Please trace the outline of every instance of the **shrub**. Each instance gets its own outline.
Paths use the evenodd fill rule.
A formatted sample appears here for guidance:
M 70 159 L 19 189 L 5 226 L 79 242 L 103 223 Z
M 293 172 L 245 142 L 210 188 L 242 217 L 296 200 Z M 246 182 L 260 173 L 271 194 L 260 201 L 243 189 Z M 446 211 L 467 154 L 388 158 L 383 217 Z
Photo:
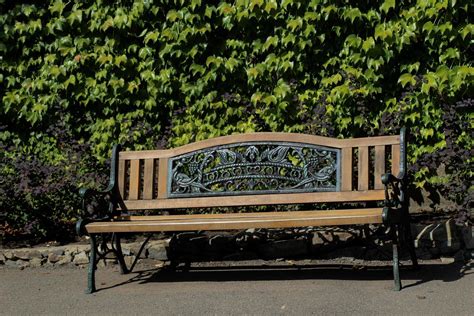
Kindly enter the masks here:
M 103 166 L 115 141 L 130 149 L 145 149 L 179 145 L 216 136 L 255 131 L 305 132 L 340 137 L 393 134 L 402 126 L 412 127 L 413 135 L 408 149 L 410 164 L 414 166 L 413 189 L 434 189 L 457 203 L 459 211 L 466 207 L 465 199 L 472 191 L 472 172 L 460 167 L 472 164 L 472 154 L 454 154 L 453 150 L 466 151 L 472 149 L 472 107 L 452 113 L 454 105 L 468 100 L 473 86 L 471 1 L 405 1 L 355 2 L 322 0 L 300 1 L 261 1 L 239 0 L 232 3 L 212 1 L 106 0 L 71 1 L 54 0 L 42 1 L 0 1 L 0 56 L 0 85 L 2 108 L 0 140 L 14 150 L 3 155 L 6 188 L 21 180 L 15 170 L 18 164 L 31 164 L 30 168 L 51 167 L 58 171 L 68 167 L 65 161 L 72 161 L 78 166 L 69 166 L 72 186 L 73 168 L 77 177 L 86 176 L 90 164 Z M 79 149 L 53 140 L 47 130 L 61 120 L 67 130 L 73 144 L 86 144 L 93 154 L 73 160 Z M 60 213 L 65 200 L 76 210 L 77 197 L 64 197 L 41 202 Z M 457 122 L 470 122 L 461 129 L 456 123 L 445 123 L 445 115 L 456 116 Z M 445 164 L 447 175 L 435 175 L 441 163 Z M 42 172 L 25 172 L 25 177 L 42 177 Z M 3 202 L 9 213 L 14 205 Z M 27 195 L 21 195 L 20 200 L 27 205 Z M 42 183 L 30 178 L 31 183 Z M 72 217 L 66 211 L 64 218 Z

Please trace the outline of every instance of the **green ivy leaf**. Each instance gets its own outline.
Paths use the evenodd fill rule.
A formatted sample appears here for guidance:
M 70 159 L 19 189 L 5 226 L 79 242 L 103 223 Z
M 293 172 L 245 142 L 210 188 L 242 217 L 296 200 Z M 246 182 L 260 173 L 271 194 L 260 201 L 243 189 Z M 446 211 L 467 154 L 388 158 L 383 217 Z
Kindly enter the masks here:
M 404 89 L 406 85 L 409 84 L 413 86 L 416 84 L 416 80 L 415 80 L 414 76 L 409 73 L 404 73 L 406 74 L 403 74 L 399 77 L 398 82 L 399 83 L 401 84 Z
M 395 0 L 385 0 L 383 4 L 380 7 L 380 9 L 381 11 L 386 13 L 387 14 L 390 10 L 391 9 L 395 8 L 396 3 Z
M 371 49 L 375 46 L 375 42 L 374 38 L 370 37 L 364 41 L 362 45 L 362 49 L 366 52 Z

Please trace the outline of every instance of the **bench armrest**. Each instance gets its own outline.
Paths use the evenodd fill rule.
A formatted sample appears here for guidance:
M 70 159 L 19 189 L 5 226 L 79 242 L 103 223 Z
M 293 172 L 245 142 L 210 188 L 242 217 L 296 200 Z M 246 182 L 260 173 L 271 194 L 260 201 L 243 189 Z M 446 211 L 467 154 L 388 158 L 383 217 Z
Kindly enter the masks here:
M 389 184 L 400 183 L 404 179 L 396 176 L 395 176 L 391 173 L 387 173 L 383 175 L 382 174 L 381 179 L 382 183 L 386 186 L 391 185 Z
M 100 196 L 100 195 L 104 196 L 111 195 L 112 191 L 113 193 L 114 186 L 110 186 L 110 184 L 106 189 L 101 191 L 99 190 L 88 188 L 82 188 L 79 190 L 79 194 L 83 200 L 83 201 L 88 198 L 94 196 Z
M 82 200 L 82 208 L 85 216 L 79 220 L 76 225 L 76 230 L 79 236 L 83 235 L 85 232 L 85 224 L 91 220 L 96 221 L 110 220 L 110 219 L 114 213 L 117 202 L 118 187 L 117 184 L 118 157 L 121 146 L 119 145 L 115 145 L 112 150 L 112 155 L 110 175 L 109 184 L 105 190 L 98 190 L 90 188 L 82 188 L 79 190 L 79 194 Z M 105 206 L 97 207 L 97 203 L 93 203 L 94 198 L 107 202 L 108 207 Z
M 79 191 L 82 201 L 83 216 L 77 221 L 76 226 L 76 231 L 78 236 L 82 236 L 86 234 L 85 225 L 90 222 L 103 221 L 109 221 L 113 213 L 114 207 L 114 199 L 113 195 L 115 187 L 110 185 L 104 190 L 98 190 L 90 188 L 81 188 Z M 98 203 L 97 199 L 101 201 L 103 203 Z M 94 203 L 94 199 L 96 199 L 96 203 Z M 107 202 L 108 206 L 105 205 Z
M 387 173 L 381 176 L 381 180 L 384 185 L 385 194 L 385 198 L 384 205 L 387 207 L 401 207 L 405 199 L 405 174 L 403 173 L 399 174 L 399 176 L 395 176 L 391 173 Z

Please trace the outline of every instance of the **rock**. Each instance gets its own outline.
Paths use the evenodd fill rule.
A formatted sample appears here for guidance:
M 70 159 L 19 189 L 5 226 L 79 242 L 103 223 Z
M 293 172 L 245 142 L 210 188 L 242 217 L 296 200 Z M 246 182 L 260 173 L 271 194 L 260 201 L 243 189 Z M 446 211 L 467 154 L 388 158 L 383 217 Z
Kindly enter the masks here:
M 160 268 L 160 269 L 165 267 L 165 262 L 163 261 L 159 261 L 155 263 L 154 267 L 156 268 Z
M 128 247 L 124 247 L 126 246 L 122 247 L 122 254 L 125 256 L 130 256 L 131 254 L 131 249 Z
M 5 255 L 4 257 L 3 253 L 0 253 L 0 264 L 4 264 L 6 260 Z
M 427 250 L 435 257 L 439 257 L 441 255 L 440 250 L 441 249 L 437 248 L 433 247 L 435 248 L 428 248 Z
M 34 258 L 30 260 L 30 266 L 34 268 L 37 268 L 42 266 L 44 262 L 44 259 L 40 258 Z
M 320 238 L 324 241 L 325 245 L 327 243 L 332 243 L 337 241 L 337 240 L 333 232 L 319 232 L 318 234 Z
M 426 248 L 433 256 L 444 255 L 449 255 L 455 253 L 461 249 L 461 235 L 459 227 L 455 225 L 454 219 L 449 219 L 449 220 L 438 222 L 428 225 L 416 224 L 411 226 L 413 235 L 416 236 L 414 242 L 416 248 Z
M 108 259 L 102 259 L 98 261 L 97 266 L 100 268 L 114 267 L 118 262 L 117 260 L 113 259 L 114 260 Z
M 433 255 L 427 249 L 423 248 L 416 248 L 415 251 L 417 258 L 421 260 L 428 260 L 433 258 Z
M 180 233 L 175 235 L 175 238 L 178 240 L 191 240 L 196 238 L 203 237 L 207 238 L 207 236 L 201 233 L 195 232 L 183 232 L 185 233 Z
M 130 252 L 130 254 L 137 255 L 141 247 L 142 243 L 143 242 L 135 242 L 130 244 L 126 247 L 124 248 L 128 248 Z M 141 255 L 143 255 L 143 250 Z
M 313 234 L 312 241 L 312 245 L 318 247 L 324 245 L 325 241 L 320 234 L 321 233 L 316 232 Z
M 25 268 L 30 267 L 30 263 L 29 261 L 19 260 L 18 259 L 17 264 L 19 269 L 23 270 Z
M 130 269 L 136 257 L 134 256 L 127 256 L 125 257 L 124 258 L 125 262 L 128 269 Z
M 249 251 L 241 251 L 226 255 L 223 258 L 223 260 L 228 261 L 232 261 L 251 260 L 255 260 L 259 259 L 259 255 L 257 253 Z
M 31 265 L 30 264 L 28 261 L 21 260 L 11 261 L 13 260 L 8 260 L 7 262 L 6 260 L 5 266 L 11 268 L 19 269 L 23 269 Z
M 60 265 L 64 265 L 68 264 L 72 262 L 72 258 L 71 254 L 67 252 L 66 254 L 65 252 L 65 255 L 60 257 L 60 260 L 55 264 Z
M 461 242 L 452 240 L 453 241 L 442 242 L 438 247 L 440 255 L 441 254 L 452 254 L 460 250 L 461 248 Z
M 159 246 L 153 246 L 149 248 L 148 249 L 148 258 L 152 259 L 161 260 L 168 260 L 167 252 L 165 246 L 163 245 Z
M 441 257 L 440 259 L 442 263 L 446 264 L 450 264 L 455 262 L 455 258 L 451 257 Z
M 304 255 L 308 253 L 308 244 L 307 240 L 301 239 L 292 239 L 288 240 L 281 240 L 269 243 L 263 244 L 257 246 L 257 250 L 260 255 L 265 258 L 270 258 L 291 257 L 295 256 Z
M 61 259 L 61 257 L 55 253 L 49 253 L 48 258 L 48 262 L 52 264 L 53 264 L 57 262 Z
M 88 255 L 84 252 L 81 252 L 74 257 L 73 262 L 77 265 L 82 265 L 87 264 L 89 263 L 89 259 Z
M 203 255 L 208 246 L 208 237 L 204 235 L 195 233 L 179 233 L 175 238 L 171 239 L 168 249 L 169 249 L 168 255 L 173 258 L 184 257 L 199 257 Z
M 42 259 L 43 257 L 40 251 L 36 250 L 33 250 L 30 254 L 30 259 L 36 258 L 38 259 Z
M 465 246 L 466 249 L 474 249 L 474 236 L 473 238 L 474 230 L 474 226 L 467 226 L 462 228 L 462 236 Z
M 5 266 L 9 268 L 18 268 L 17 262 L 18 261 L 8 260 L 5 262 Z
M 29 260 L 29 253 L 26 251 L 21 250 L 19 251 L 15 251 L 15 257 L 22 260 Z
M 470 250 L 465 251 L 464 256 L 465 256 L 465 260 L 469 260 L 474 259 L 474 250 L 470 249 Z
M 63 248 L 54 248 L 56 249 L 51 249 L 50 253 L 57 255 L 55 256 L 60 256 L 64 255 L 65 251 L 65 249 Z
M 78 254 L 82 252 L 85 252 L 87 255 L 90 251 L 90 246 L 86 245 L 75 245 L 73 246 L 68 246 L 64 248 L 64 253 L 69 253 L 73 256 Z M 57 255 L 63 255 L 61 254 L 63 253 L 59 254 Z
M 209 240 L 209 250 L 213 252 L 223 252 L 227 253 L 232 252 L 235 250 L 235 245 L 230 237 L 221 235 L 214 235 L 216 236 L 212 236 Z
M 7 260 L 11 260 L 13 261 L 18 259 L 13 252 L 9 251 L 5 251 L 7 252 L 4 252 L 4 255 Z
M 465 260 L 466 254 L 465 256 L 465 251 L 461 250 L 457 252 L 453 257 L 456 262 L 463 262 Z
M 361 257 L 360 253 L 361 251 L 360 247 L 345 247 L 343 248 L 337 249 L 327 254 L 328 259 L 329 258 L 340 258 L 338 259 L 346 258 L 350 260 L 352 260 L 356 257 Z
M 27 249 L 23 250 L 22 248 L 22 250 L 18 250 L 14 251 L 14 255 L 19 259 L 24 260 L 29 260 L 33 258 L 42 258 L 41 254 L 39 251 L 32 249 Z
M 334 240 L 337 242 L 347 242 L 353 240 L 354 238 L 353 234 L 352 234 L 348 232 L 335 232 L 334 235 Z

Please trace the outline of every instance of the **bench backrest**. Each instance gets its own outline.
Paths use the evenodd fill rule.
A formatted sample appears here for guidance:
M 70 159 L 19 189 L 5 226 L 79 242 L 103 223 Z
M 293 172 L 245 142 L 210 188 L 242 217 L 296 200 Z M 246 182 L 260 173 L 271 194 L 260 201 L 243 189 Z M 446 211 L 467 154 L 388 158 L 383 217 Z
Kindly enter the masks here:
M 339 139 L 303 134 L 281 133 L 259 133 L 232 135 L 206 140 L 167 150 L 130 151 L 114 152 L 112 164 L 114 178 L 118 185 L 119 199 L 119 209 L 125 210 L 212 207 L 329 202 L 368 201 L 384 200 L 384 194 L 381 175 L 388 171 L 396 175 L 406 169 L 405 138 L 404 129 L 400 135 L 347 139 Z

